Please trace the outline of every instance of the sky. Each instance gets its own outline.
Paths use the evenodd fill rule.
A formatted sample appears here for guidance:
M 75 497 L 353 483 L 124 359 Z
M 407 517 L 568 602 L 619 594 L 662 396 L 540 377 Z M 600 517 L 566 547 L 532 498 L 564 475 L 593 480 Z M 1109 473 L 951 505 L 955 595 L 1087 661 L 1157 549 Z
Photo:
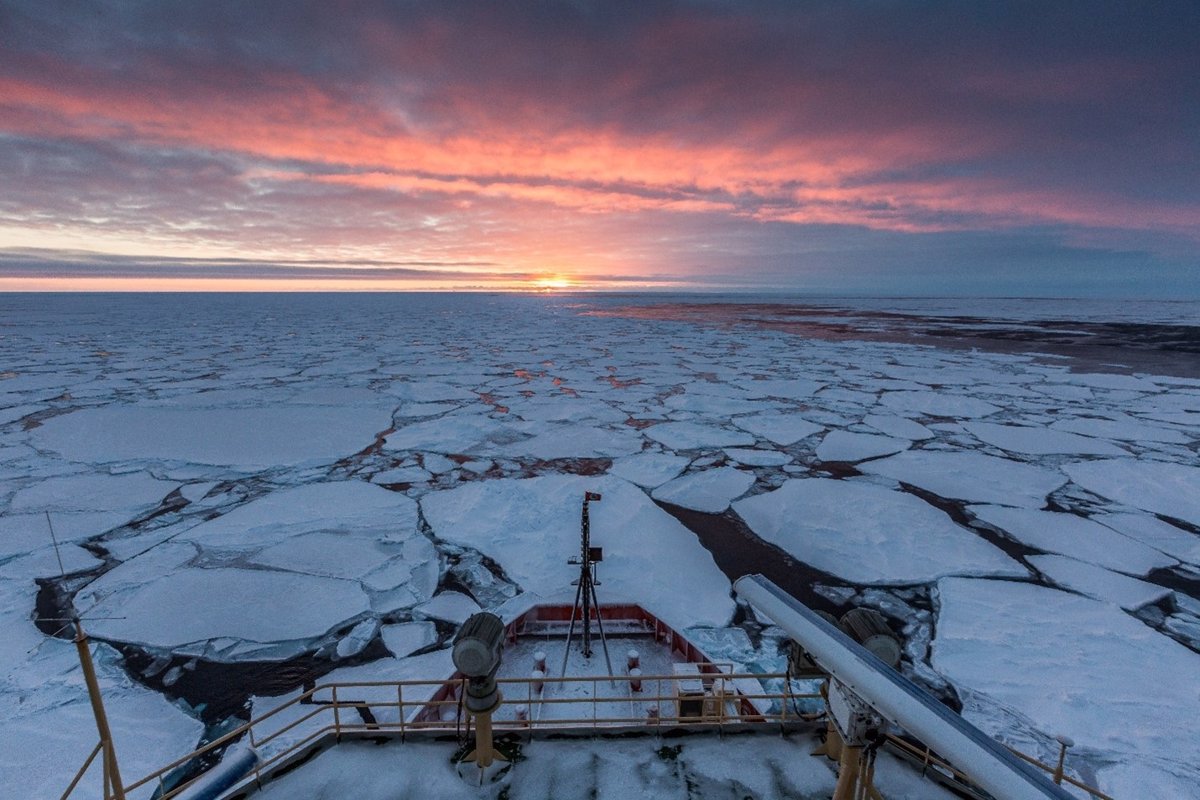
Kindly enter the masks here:
M 1 0 L 0 5 L 0 290 L 429 289 L 782 291 L 819 294 L 1063 296 L 1200 298 L 1200 4 L 1194 0 L 1133 2 L 750 2 L 581 2 L 95 1 Z

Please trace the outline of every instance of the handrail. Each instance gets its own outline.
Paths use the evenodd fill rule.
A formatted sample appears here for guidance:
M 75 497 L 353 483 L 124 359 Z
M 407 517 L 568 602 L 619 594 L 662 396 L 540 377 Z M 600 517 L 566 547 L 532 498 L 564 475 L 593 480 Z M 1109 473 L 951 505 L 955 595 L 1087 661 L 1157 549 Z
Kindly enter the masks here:
M 615 681 L 619 686 L 629 687 L 629 675 L 497 678 L 500 685 L 523 688 L 500 706 L 526 706 L 525 717 L 493 717 L 493 728 L 498 732 L 533 732 L 539 730 L 580 730 L 640 726 L 705 729 L 756 728 L 811 721 L 813 717 L 796 710 L 795 702 L 822 699 L 820 693 L 793 693 L 787 673 L 744 673 L 718 671 L 695 674 L 696 679 L 721 682 L 724 692 L 704 699 L 714 702 L 708 714 L 702 701 L 700 716 L 680 716 L 675 703 L 679 696 L 663 689 L 680 680 L 680 675 L 640 675 L 644 691 L 600 695 L 597 691 L 578 697 L 549 696 L 551 686 Z M 317 685 L 126 786 L 127 793 L 155 782 L 160 786 L 160 800 L 170 800 L 189 788 L 203 773 L 166 790 L 165 779 L 176 770 L 245 736 L 264 758 L 253 767 L 255 778 L 326 736 L 367 733 L 404 739 L 408 733 L 453 733 L 457 721 L 440 719 L 443 708 L 459 709 L 459 695 L 465 688 L 465 678 L 331 682 Z M 965 774 L 929 751 L 896 736 L 888 735 L 887 744 L 948 772 L 953 779 L 971 783 Z M 632 702 L 641 703 L 648 713 L 640 715 L 603 715 L 597 712 L 600 704 Z M 1065 774 L 1061 780 L 1088 793 L 1098 800 L 1114 800 L 1110 796 Z M 587 713 L 556 717 L 540 716 L 547 709 L 576 707 L 590 705 Z M 348 721 L 341 712 L 365 709 L 370 709 L 375 721 Z M 750 691 L 749 681 L 782 681 L 780 690 Z M 1055 768 L 1010 747 L 1014 754 L 1047 773 L 1055 774 Z M 388 697 L 355 698 L 356 690 L 388 689 Z M 280 716 L 302 705 L 314 706 L 296 718 Z M 305 734 L 292 741 L 281 738 L 292 731 Z M 396 719 L 378 719 L 383 711 L 395 712 Z M 761 710 L 752 701 L 768 701 L 770 710 Z M 278 743 L 279 750 L 263 752 L 271 743 Z M 735 703 L 738 713 L 731 713 L 728 704 Z M 535 691 L 535 684 L 544 684 L 542 692 Z M 444 691 L 449 699 L 434 699 Z M 279 724 L 265 730 L 272 719 Z

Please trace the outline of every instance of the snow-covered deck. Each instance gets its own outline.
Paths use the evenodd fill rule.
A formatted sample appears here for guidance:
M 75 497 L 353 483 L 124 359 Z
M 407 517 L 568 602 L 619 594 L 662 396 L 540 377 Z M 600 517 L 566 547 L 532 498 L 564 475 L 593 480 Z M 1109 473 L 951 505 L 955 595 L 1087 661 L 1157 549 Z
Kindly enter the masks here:
M 747 797 L 769 800 L 829 798 L 837 780 L 829 760 L 809 756 L 819 743 L 811 735 L 797 734 L 786 737 L 763 735 L 609 738 L 534 741 L 521 746 L 521 760 L 496 782 L 477 787 L 460 778 L 451 760 L 454 742 L 412 742 L 382 746 L 363 742 L 347 742 L 325 751 L 304 766 L 270 781 L 253 797 L 265 800 L 300 797 L 317 800 L 352 797 L 358 800 L 483 800 L 504 796 L 512 799 L 553 797 L 557 800 L 652 797 L 672 800 Z M 877 762 L 877 784 L 889 800 L 952 800 L 954 796 L 887 753 L 881 753 Z

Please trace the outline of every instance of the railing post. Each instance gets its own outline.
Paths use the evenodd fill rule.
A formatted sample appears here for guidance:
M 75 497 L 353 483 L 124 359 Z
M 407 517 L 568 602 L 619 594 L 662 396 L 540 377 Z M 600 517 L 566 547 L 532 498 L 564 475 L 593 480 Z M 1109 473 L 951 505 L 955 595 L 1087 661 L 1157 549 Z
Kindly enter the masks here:
M 399 723 L 402 743 L 405 741 L 405 716 L 406 718 L 402 693 L 402 684 L 397 681 L 397 695 L 398 705 Z
M 1075 743 L 1070 737 L 1061 734 L 1055 737 L 1059 744 L 1060 748 L 1057 763 L 1053 773 L 1053 780 L 1055 784 L 1061 784 L 1063 779 L 1066 750 Z
M 340 716 L 340 710 L 337 697 L 337 685 L 333 683 L 331 690 L 331 696 L 334 714 L 335 739 L 339 744 L 341 735 Z
M 535 716 L 532 706 L 533 684 L 532 680 L 526 682 L 527 690 L 527 707 L 529 715 L 527 730 L 527 743 L 531 743 L 534 724 L 535 719 L 540 718 Z M 546 689 L 543 683 L 543 691 Z

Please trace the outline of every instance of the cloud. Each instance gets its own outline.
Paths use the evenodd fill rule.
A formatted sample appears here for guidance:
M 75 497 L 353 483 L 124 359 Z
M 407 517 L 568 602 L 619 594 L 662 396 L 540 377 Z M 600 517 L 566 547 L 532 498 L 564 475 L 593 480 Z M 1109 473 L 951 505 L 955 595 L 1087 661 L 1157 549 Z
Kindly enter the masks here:
M 0 196 L 0 244 L 27 243 L 33 231 L 61 250 L 94 236 L 100 241 L 287 260 L 301 257 L 494 262 L 499 273 L 562 268 L 604 274 L 680 275 L 693 262 L 680 242 L 698 229 L 738 231 L 735 237 L 706 245 L 739 258 L 754 236 L 782 255 L 796 231 L 841 225 L 848 244 L 872 231 L 908 234 L 929 247 L 927 234 L 1006 232 L 1014 244 L 1049 230 L 1074 252 L 1097 238 L 1165 264 L 1200 241 L 1200 69 L 1194 47 L 1200 8 L 1186 1 L 1124 7 L 1076 3 L 922 4 L 597 2 L 300 4 L 289 2 L 170 4 L 123 3 L 71 8 L 18 0 L 0 9 L 0 174 L 18 177 Z M 1102 262 L 1111 247 L 1093 248 Z

